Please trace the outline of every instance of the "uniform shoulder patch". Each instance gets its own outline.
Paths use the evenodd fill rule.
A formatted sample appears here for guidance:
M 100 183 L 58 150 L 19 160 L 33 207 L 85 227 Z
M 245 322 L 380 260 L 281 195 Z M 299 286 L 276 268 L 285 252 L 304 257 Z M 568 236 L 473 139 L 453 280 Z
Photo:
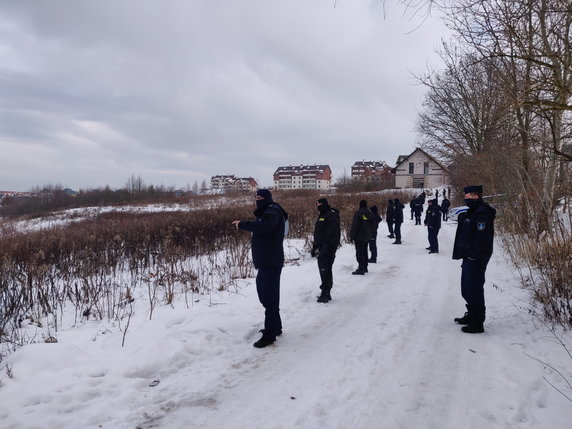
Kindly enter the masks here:
M 477 229 L 480 231 L 484 231 L 485 229 L 485 227 L 486 223 L 484 222 L 478 222 L 477 225 Z

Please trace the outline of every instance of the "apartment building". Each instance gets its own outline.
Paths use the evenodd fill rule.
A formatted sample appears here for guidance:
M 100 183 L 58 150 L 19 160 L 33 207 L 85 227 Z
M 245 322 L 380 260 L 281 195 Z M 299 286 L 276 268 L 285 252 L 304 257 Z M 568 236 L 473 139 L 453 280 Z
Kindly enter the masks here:
M 352 165 L 351 170 L 351 175 L 352 179 L 372 180 L 375 178 L 380 178 L 385 177 L 391 174 L 391 168 L 383 161 L 367 161 L 363 160 L 361 161 L 357 161 Z
M 234 175 L 216 175 L 211 177 L 211 190 L 216 191 L 240 190 L 249 191 L 254 191 L 257 189 L 258 185 L 255 179 L 251 177 L 245 178 L 239 178 Z
M 329 190 L 332 186 L 332 172 L 329 165 L 305 165 L 293 166 L 291 165 L 278 167 L 273 176 L 274 184 L 274 188 L 280 190 L 303 189 L 308 189 Z

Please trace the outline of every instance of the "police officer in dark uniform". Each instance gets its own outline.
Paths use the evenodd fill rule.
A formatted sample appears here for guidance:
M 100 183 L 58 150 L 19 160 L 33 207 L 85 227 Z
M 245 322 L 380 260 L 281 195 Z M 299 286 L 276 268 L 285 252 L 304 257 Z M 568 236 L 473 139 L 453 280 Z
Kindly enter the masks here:
M 403 222 L 403 212 L 404 206 L 397 197 L 394 201 L 394 225 L 395 241 L 391 244 L 402 244 L 401 239 L 401 225 Z
M 371 255 L 367 262 L 371 263 L 376 263 L 378 254 L 377 245 L 377 238 L 379 223 L 383 220 L 379 213 L 377 206 L 373 205 L 370 210 L 373 215 L 373 228 L 371 237 L 369 241 L 369 248 Z
M 340 243 L 340 224 L 339 211 L 329 206 L 328 202 L 326 198 L 319 198 L 316 203 L 319 214 L 315 225 L 313 246 L 311 252 L 312 257 L 317 256 L 318 265 L 321 281 L 321 295 L 317 297 L 317 302 L 326 303 L 331 300 L 331 291 L 333 284 L 333 279 L 332 268 L 335 258 L 337 249 Z
M 426 211 L 426 215 L 424 223 L 427 228 L 428 232 L 428 237 L 429 245 L 428 249 L 430 254 L 435 253 L 439 253 L 438 236 L 439 231 L 441 227 L 441 216 L 439 206 L 437 203 L 437 199 L 432 200 L 428 200 L 428 207 Z
M 386 237 L 391 238 L 395 238 L 393 224 L 394 226 L 394 200 L 390 199 L 387 206 L 386 213 L 386 222 L 388 226 L 388 230 L 390 234 Z
M 279 311 L 280 277 L 284 261 L 283 243 L 287 214 L 278 204 L 273 201 L 271 192 L 266 189 L 259 189 L 256 193 L 256 200 L 255 221 L 244 221 L 236 220 L 232 222 L 237 229 L 248 231 L 252 233 L 251 243 L 253 264 L 257 270 L 256 282 L 258 297 L 265 310 L 265 320 L 261 338 L 252 345 L 258 348 L 263 348 L 275 342 L 277 336 L 282 335 L 282 325 Z
M 415 218 L 415 225 L 421 225 L 421 215 L 423 212 L 423 204 L 420 199 L 421 198 L 415 198 L 413 201 L 413 207 Z
M 350 240 L 354 242 L 356 250 L 356 257 L 358 264 L 358 268 L 351 274 L 358 275 L 363 275 L 368 272 L 368 243 L 371 237 L 374 228 L 373 223 L 373 215 L 367 207 L 367 200 L 361 200 L 359 204 L 359 209 L 355 213 L 352 222 L 350 233 Z
M 444 193 L 444 197 L 441 204 L 442 219 L 443 221 L 447 221 L 448 219 L 448 212 L 450 207 L 450 203 L 449 199 L 445 196 L 445 191 Z
M 462 325 L 462 331 L 466 333 L 484 333 L 485 310 L 486 311 L 484 295 L 485 270 L 493 252 L 495 209 L 482 200 L 482 185 L 477 186 L 468 186 L 464 188 L 465 198 L 465 203 L 468 207 L 468 211 L 459 215 L 453 251 L 453 259 L 462 259 L 461 292 L 466 304 L 467 311 L 463 317 L 455 318 L 454 321 Z

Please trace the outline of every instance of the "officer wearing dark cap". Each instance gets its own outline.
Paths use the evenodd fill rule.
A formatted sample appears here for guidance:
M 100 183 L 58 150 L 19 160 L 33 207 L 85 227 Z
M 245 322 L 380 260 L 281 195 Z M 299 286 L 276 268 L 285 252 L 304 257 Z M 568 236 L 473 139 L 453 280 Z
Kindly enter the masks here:
M 495 209 L 482 200 L 482 185 L 477 186 L 468 186 L 464 188 L 465 197 L 465 203 L 468 207 L 468 211 L 459 215 L 452 256 L 454 260 L 462 259 L 461 292 L 466 304 L 467 311 L 463 317 L 455 318 L 454 322 L 464 325 L 461 330 L 466 333 L 484 333 L 485 310 L 486 311 L 484 295 L 485 270 L 493 252 Z
M 321 198 L 316 201 L 316 205 L 318 210 L 318 218 L 315 225 L 313 246 L 310 254 L 317 259 L 321 283 L 320 287 L 321 293 L 316 300 L 321 303 L 328 303 L 331 299 L 331 291 L 333 284 L 333 278 L 332 269 L 336 254 L 337 249 L 340 243 L 340 220 L 338 210 L 330 206 L 326 198 Z

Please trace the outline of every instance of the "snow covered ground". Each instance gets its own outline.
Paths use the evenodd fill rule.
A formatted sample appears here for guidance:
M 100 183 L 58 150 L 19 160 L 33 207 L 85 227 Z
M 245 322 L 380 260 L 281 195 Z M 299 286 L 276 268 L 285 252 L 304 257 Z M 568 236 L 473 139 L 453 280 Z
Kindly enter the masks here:
M 548 383 L 571 397 L 572 393 L 555 369 L 570 379 L 571 358 L 549 330 L 529 314 L 528 299 L 497 246 L 486 275 L 487 320 L 484 334 L 464 334 L 452 319 L 464 314 L 464 303 L 460 296 L 460 262 L 450 259 L 455 223 L 446 223 L 439 234 L 441 254 L 427 254 L 426 228 L 407 220 L 403 226 L 403 246 L 392 245 L 383 222 L 378 237 L 380 257 L 365 276 L 351 276 L 356 266 L 353 246 L 345 245 L 339 250 L 334 269 L 333 302 L 316 304 L 319 280 L 315 261 L 308 256 L 283 270 L 281 308 L 284 332 L 274 345 L 261 350 L 252 347 L 262 326 L 263 310 L 257 299 L 253 279 L 245 280 L 238 291 L 195 296 L 191 309 L 182 304 L 155 310 L 152 321 L 143 310 L 134 315 L 122 348 L 122 332 L 114 324 L 89 322 L 57 332 L 58 343 L 31 344 L 10 355 L 7 361 L 12 377 L 2 368 L 0 394 L 0 428 L 271 428 L 452 428 L 568 428 L 572 427 L 572 403 Z M 289 251 L 295 253 L 302 243 L 291 241 Z M 571 345 L 569 333 L 564 340 Z

